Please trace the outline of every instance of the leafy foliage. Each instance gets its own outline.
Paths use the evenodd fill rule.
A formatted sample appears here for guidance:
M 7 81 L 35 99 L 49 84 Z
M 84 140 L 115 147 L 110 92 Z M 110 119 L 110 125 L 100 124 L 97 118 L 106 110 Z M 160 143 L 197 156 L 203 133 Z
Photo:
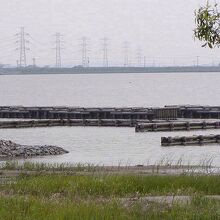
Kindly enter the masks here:
M 199 39 L 201 41 L 205 42 L 202 47 L 206 47 L 207 45 L 210 49 L 216 46 L 219 47 L 220 45 L 220 13 L 218 12 L 217 3 L 213 6 L 211 6 L 207 1 L 207 5 L 199 8 L 195 13 L 196 18 L 195 21 L 196 25 L 196 29 L 194 31 L 195 38 Z

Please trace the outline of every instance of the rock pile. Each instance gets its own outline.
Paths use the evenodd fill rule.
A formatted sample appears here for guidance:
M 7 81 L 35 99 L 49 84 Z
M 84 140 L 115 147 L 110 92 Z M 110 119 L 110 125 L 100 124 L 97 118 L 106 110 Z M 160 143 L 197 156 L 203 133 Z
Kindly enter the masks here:
M 0 158 L 5 157 L 23 157 L 25 158 L 37 156 L 55 155 L 59 155 L 64 154 L 69 152 L 67 151 L 62 148 L 54 146 L 47 145 L 41 146 L 37 146 L 39 145 L 33 146 L 23 145 L 17 144 L 13 142 L 5 140 L 0 140 Z

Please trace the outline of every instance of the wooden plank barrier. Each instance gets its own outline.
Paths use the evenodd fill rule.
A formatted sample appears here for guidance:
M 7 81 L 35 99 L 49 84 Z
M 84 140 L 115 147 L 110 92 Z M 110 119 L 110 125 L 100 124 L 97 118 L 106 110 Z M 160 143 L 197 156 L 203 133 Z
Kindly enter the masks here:
M 210 118 L 215 119 L 219 119 L 220 117 L 220 106 L 210 106 L 192 105 L 172 105 L 170 106 L 165 106 L 165 108 L 177 108 L 178 110 L 178 118 L 189 118 L 206 119 Z
M 220 121 L 209 122 L 205 121 L 199 122 L 190 122 L 186 121 L 188 122 L 173 122 L 155 123 L 138 123 L 135 128 L 135 131 L 138 132 L 148 132 L 167 131 L 187 131 L 191 130 L 208 129 L 220 129 Z
M 29 120 L 9 121 L 0 121 L 0 129 L 7 128 L 24 128 L 39 127 L 43 127 L 64 126 L 96 126 L 115 127 L 135 127 L 136 123 L 144 122 L 148 122 L 148 120 L 136 120 L 116 119 L 58 119 L 48 120 L 42 119 L 44 120 Z
M 45 107 L 37 106 L 32 107 L 18 106 L 0 106 L 0 118 L 19 118 L 42 119 L 150 119 L 148 120 L 159 119 L 168 120 L 180 118 L 187 118 L 206 119 L 210 118 L 215 119 L 220 119 L 220 106 L 211 106 L 189 105 L 173 105 L 160 108 L 144 107 L 127 107 L 117 108 L 113 107 L 103 108 L 90 108 L 78 107 L 56 106 L 49 106 Z
M 182 145 L 180 146 L 191 145 L 196 145 L 213 144 L 220 144 L 220 135 L 210 135 L 206 136 L 201 135 L 197 136 L 193 136 L 173 137 L 161 137 L 161 145 L 164 146 L 175 146 Z
M 149 119 L 147 120 L 160 119 L 176 119 L 178 110 L 177 108 L 144 108 L 140 107 L 140 108 L 135 107 L 129 108 L 93 108 L 71 107 L 55 107 L 57 106 L 51 107 L 35 107 L 13 106 L 0 106 L 0 118 L 13 118 L 36 119 L 125 119 L 134 120 L 132 119 L 140 120 L 144 120 Z

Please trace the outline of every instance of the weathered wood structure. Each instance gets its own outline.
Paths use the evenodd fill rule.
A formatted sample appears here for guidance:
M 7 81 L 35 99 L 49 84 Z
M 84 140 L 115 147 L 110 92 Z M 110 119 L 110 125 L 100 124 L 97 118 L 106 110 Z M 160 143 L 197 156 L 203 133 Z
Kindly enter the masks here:
M 205 121 L 199 122 L 188 121 L 186 122 L 166 122 L 160 123 L 162 122 L 156 123 L 137 123 L 135 127 L 135 131 L 138 132 L 146 132 L 173 131 L 187 131 L 191 130 L 208 129 L 220 129 L 220 121 L 216 121 L 210 122 Z
M 161 140 L 161 145 L 164 146 L 174 146 L 183 145 L 181 146 L 188 145 L 195 145 L 212 144 L 220 144 L 220 135 L 211 135 L 205 136 L 199 135 L 201 136 L 194 136 L 172 137 L 162 137 Z
M 220 117 L 220 106 L 209 106 L 191 105 L 174 105 L 172 106 L 165 106 L 165 108 L 177 108 L 178 110 L 178 118 L 189 118 L 206 119 L 210 118 L 215 119 L 219 119 Z
M 178 118 L 199 119 L 207 118 L 220 119 L 220 106 L 166 106 L 162 108 L 140 108 L 133 107 L 131 108 L 93 108 L 71 107 L 67 107 L 63 106 L 59 107 L 35 107 L 13 106 L 0 106 L 0 118 L 15 118 L 38 119 L 116 119 L 139 120 L 174 120 Z
M 0 121 L 0 129 L 7 128 L 22 128 L 41 127 L 45 127 L 64 126 L 94 126 L 115 127 L 134 127 L 137 122 L 145 123 L 149 120 L 137 120 L 117 119 L 42 119 L 38 120 L 27 120 L 7 121 Z
M 165 119 L 176 119 L 178 115 L 178 109 L 170 107 L 164 108 L 91 108 L 69 107 L 34 107 L 12 106 L 0 106 L 0 118 L 15 118 L 48 119 L 118 119 L 141 120 Z

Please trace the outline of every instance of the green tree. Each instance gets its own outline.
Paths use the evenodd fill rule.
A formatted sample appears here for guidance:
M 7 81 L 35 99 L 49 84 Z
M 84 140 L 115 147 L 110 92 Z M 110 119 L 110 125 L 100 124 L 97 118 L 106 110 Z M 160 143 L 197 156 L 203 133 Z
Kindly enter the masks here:
M 220 45 L 220 14 L 218 11 L 218 5 L 216 4 L 213 6 L 208 3 L 210 2 L 207 2 L 206 6 L 203 6 L 198 9 L 195 13 L 196 19 L 195 17 L 196 28 L 194 31 L 194 36 L 201 41 L 205 42 L 204 43 L 201 47 L 206 47 L 207 45 L 210 49 L 216 46 L 219 47 Z

